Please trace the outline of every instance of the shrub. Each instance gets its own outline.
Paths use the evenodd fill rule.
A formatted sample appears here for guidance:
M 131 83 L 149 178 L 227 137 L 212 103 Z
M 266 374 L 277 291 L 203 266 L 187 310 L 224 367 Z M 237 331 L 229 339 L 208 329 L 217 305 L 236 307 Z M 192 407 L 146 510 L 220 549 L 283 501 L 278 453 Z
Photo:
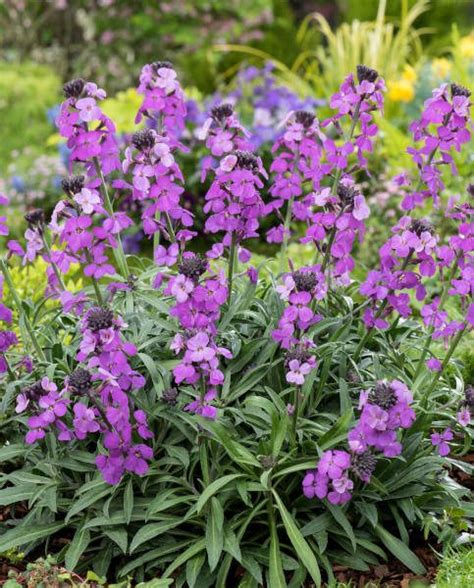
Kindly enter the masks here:
M 425 204 L 440 206 L 444 170 L 453 152 L 469 140 L 469 90 L 455 84 L 437 89 L 411 128 L 414 139 L 410 152 L 419 170 L 418 178 L 403 173 L 396 181 L 406 187 L 403 208 L 414 216 L 403 216 L 379 251 L 379 264 L 358 283 L 352 280 L 353 248 L 362 237 L 370 210 L 352 175 L 364 175 L 383 103 L 384 82 L 375 70 L 359 65 L 330 100 L 334 115 L 320 122 L 308 111 L 290 112 L 274 145 L 270 179 L 232 107 L 225 103 L 212 109 L 199 134 L 211 153 L 203 170 L 211 179 L 204 206 L 205 230 L 216 239 L 204 258 L 193 250 L 193 212 L 181 206 L 185 183 L 179 165 L 185 110 L 184 96 L 171 63 L 161 61 L 143 67 L 138 93 L 143 97 L 135 121 L 146 123 L 121 154 L 113 121 L 100 110 L 104 91 L 80 78 L 67 83 L 58 122 L 78 174 L 63 179 L 64 199 L 58 203 L 48 223 L 42 210 L 29 211 L 24 244 L 10 240 L 0 267 L 19 320 L 19 335 L 7 328 L 1 334 L 1 369 L 5 378 L 2 462 L 0 504 L 10 507 L 0 540 L 0 552 L 19 546 L 31 552 L 46 545 L 66 569 L 124 578 L 133 571 L 139 581 L 154 575 L 181 585 L 300 586 L 309 578 L 320 586 L 322 571 L 332 581 L 334 563 L 362 570 L 392 555 L 418 574 L 424 567 L 410 546 L 420 529 L 449 544 L 466 525 L 473 508 L 464 498 L 469 492 L 451 477 L 451 468 L 473 469 L 459 458 L 470 448 L 469 425 L 474 404 L 472 382 L 463 382 L 459 362 L 452 359 L 459 342 L 472 331 L 472 231 L 470 202 L 450 201 L 445 213 L 451 220 L 451 233 L 441 237 L 422 214 Z M 55 301 L 55 308 L 20 298 L 11 275 L 16 256 L 29 264 L 39 255 L 48 263 L 46 298 Z M 116 209 L 124 192 L 140 206 L 142 230 L 153 242 L 153 259 L 124 255 L 121 239 L 133 221 Z M 275 220 L 266 237 L 280 247 L 275 269 L 249 266 L 251 244 L 265 216 Z M 298 268 L 288 256 L 296 237 L 313 250 L 313 260 Z M 69 291 L 63 277 L 73 263 L 80 263 L 87 285 L 79 291 Z M 3 303 L 0 318 L 10 323 L 12 311 Z M 270 183 L 270 199 L 262 199 L 263 183 Z M 432 344 L 432 339 L 446 341 L 446 348 Z

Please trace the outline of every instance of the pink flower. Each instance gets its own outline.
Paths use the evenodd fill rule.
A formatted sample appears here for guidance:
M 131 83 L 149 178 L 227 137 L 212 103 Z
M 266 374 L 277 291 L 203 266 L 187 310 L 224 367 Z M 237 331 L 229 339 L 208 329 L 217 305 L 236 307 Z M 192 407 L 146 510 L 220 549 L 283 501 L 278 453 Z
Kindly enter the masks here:
M 309 374 L 312 368 L 310 364 L 306 362 L 300 363 L 298 360 L 294 359 L 289 362 L 289 370 L 286 375 L 287 382 L 292 383 L 298 386 L 302 386 L 305 380 L 305 376 Z
M 97 107 L 96 102 L 93 98 L 89 97 L 80 99 L 76 102 L 76 106 L 79 111 L 79 115 L 82 121 L 86 122 L 90 122 L 101 118 L 101 111 L 99 107 Z

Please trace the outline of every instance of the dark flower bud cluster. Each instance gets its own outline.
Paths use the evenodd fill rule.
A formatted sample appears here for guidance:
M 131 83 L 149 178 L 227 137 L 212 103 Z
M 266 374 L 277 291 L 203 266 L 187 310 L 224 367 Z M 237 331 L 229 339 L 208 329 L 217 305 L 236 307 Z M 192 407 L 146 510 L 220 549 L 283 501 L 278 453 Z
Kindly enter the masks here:
M 387 410 L 391 408 L 397 404 L 397 397 L 395 392 L 390 384 L 383 381 L 379 381 L 375 384 L 375 388 L 369 393 L 369 401 L 382 409 Z
M 92 386 L 92 378 L 91 373 L 87 370 L 83 368 L 77 368 L 69 377 L 68 381 L 70 390 L 79 395 L 83 395 L 87 394 L 90 390 Z
M 472 411 L 474 411 L 474 386 L 468 385 L 465 389 L 465 397 L 462 403 L 462 405 L 468 408 Z
M 359 196 L 359 192 L 354 188 L 345 184 L 339 183 L 337 190 L 337 194 L 344 208 L 352 209 L 354 205 L 355 197 Z
M 236 166 L 241 169 L 245 169 L 249 170 L 253 172 L 259 172 L 259 167 L 258 158 L 250 151 L 237 150 L 234 154 L 237 158 L 237 162 Z
M 314 272 L 310 271 L 305 271 L 300 270 L 293 272 L 292 277 L 295 283 L 296 289 L 301 292 L 311 292 L 315 288 L 318 283 L 318 277 Z
M 154 132 L 150 129 L 145 129 L 135 132 L 132 138 L 132 143 L 139 151 L 143 151 L 151 149 L 156 143 L 156 138 Z
M 451 87 L 451 91 L 452 97 L 459 96 L 463 96 L 467 98 L 471 96 L 471 91 L 465 87 L 461 85 L 455 84 L 457 83 L 452 83 L 450 87 Z
M 179 273 L 196 282 L 198 281 L 201 276 L 206 272 L 207 268 L 207 261 L 200 256 L 194 254 L 185 257 L 180 264 L 178 268 Z
M 377 463 L 377 459 L 375 455 L 370 451 L 366 451 L 359 454 L 356 453 L 351 456 L 351 469 L 354 474 L 361 480 L 365 482 L 371 481 L 370 480 Z
M 168 389 L 164 390 L 162 397 L 162 400 L 167 404 L 171 406 L 175 406 L 177 403 L 178 394 L 178 390 L 173 387 Z
M 173 65 L 170 61 L 166 60 L 162 60 L 164 61 L 157 61 L 152 63 L 151 65 L 153 69 L 157 72 L 158 72 L 158 70 L 163 68 L 168 69 L 173 69 Z
M 301 364 L 308 362 L 312 356 L 308 349 L 302 345 L 297 345 L 290 349 L 286 352 L 285 359 L 285 367 L 288 368 L 291 361 L 296 360 Z
M 66 177 L 62 179 L 61 184 L 62 189 L 66 194 L 70 195 L 74 195 L 78 193 L 83 189 L 85 181 L 85 177 L 82 175 L 72 176 Z
M 233 115 L 234 110 L 232 104 L 225 103 L 218 106 L 212 108 L 210 114 L 212 119 L 217 123 L 221 123 L 225 122 L 225 120 Z
M 276 466 L 277 465 L 277 461 L 273 456 L 269 455 L 264 455 L 259 458 L 260 464 L 261 464 L 263 469 L 265 470 L 269 470 Z
M 21 392 L 30 402 L 35 403 L 39 401 L 39 400 L 45 393 L 40 381 L 39 381 L 23 389 Z
M 67 98 L 79 98 L 83 91 L 85 86 L 85 82 L 82 78 L 78 78 L 70 81 L 64 84 L 63 88 L 64 96 Z
M 23 215 L 24 217 L 30 227 L 42 227 L 45 223 L 45 214 L 43 209 L 35 209 Z
M 87 319 L 87 327 L 93 332 L 98 332 L 98 331 L 112 327 L 113 323 L 114 316 L 112 310 L 107 308 L 99 307 L 94 307 L 88 312 Z
M 357 77 L 360 84 L 364 81 L 367 81 L 371 83 L 375 82 L 379 75 L 377 71 L 364 65 L 358 65 L 356 69 L 357 71 Z
M 295 122 L 302 125 L 303 127 L 307 129 L 311 127 L 315 120 L 315 115 L 312 113 L 308 111 L 299 110 L 295 112 Z
M 428 220 L 424 219 L 416 219 L 412 221 L 408 229 L 413 232 L 418 236 L 421 236 L 424 232 L 428 232 L 433 235 L 434 231 L 434 228 Z

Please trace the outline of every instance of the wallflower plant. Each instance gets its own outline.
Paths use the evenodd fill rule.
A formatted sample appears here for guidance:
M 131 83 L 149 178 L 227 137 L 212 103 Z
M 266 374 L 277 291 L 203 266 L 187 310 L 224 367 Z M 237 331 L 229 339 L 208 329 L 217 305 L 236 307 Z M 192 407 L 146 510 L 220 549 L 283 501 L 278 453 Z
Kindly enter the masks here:
M 428 525 L 430 520 L 456 511 L 467 529 L 472 511 L 465 489 L 450 476 L 452 468 L 470 469 L 460 458 L 471 447 L 472 383 L 463 381 L 453 355 L 462 337 L 469 337 L 474 325 L 472 187 L 462 196 L 449 194 L 445 214 L 451 219 L 452 233 L 443 241 L 424 214 L 424 204 L 443 205 L 443 169 L 456 174 L 452 154 L 470 140 L 470 91 L 454 84 L 436 89 L 412 127 L 416 178 L 404 173 L 396 180 L 406 188 L 403 208 L 412 215 L 400 218 L 380 251 L 380 261 L 359 284 L 352 277 L 370 209 L 360 186 L 378 135 L 377 117 L 383 116 L 384 82 L 376 71 L 360 64 L 331 99 L 332 116 L 320 121 L 316 112 L 298 110 L 286 114 L 273 148 L 273 162 L 267 171 L 230 103 L 214 106 L 197 134 L 210 152 L 202 171 L 210 180 L 203 210 L 209 248 L 204 254 L 196 248 L 192 213 L 181 205 L 186 182 L 179 166 L 185 102 L 175 69 L 168 61 L 144 66 L 137 91 L 143 98 L 135 122 L 146 121 L 121 152 L 113 121 L 100 110 L 105 91 L 79 78 L 66 84 L 57 124 L 71 151 L 71 174 L 62 180 L 64 196 L 48 219 L 42 210 L 29 210 L 24 241 L 9 241 L 6 216 L 0 217 L 0 232 L 6 243 L 0 284 L 15 308 L 0 304 L 0 371 L 3 389 L 0 505 L 11 505 L 10 518 L 1 525 L 0 552 L 18 545 L 29 551 L 47 542 L 67 568 L 125 577 L 174 579 L 177 586 L 295 586 L 334 580 L 332 565 L 340 564 L 363 570 L 393 555 L 418 574 L 424 567 L 408 544 L 416 529 L 434 530 L 439 541 L 454 542 L 457 528 Z M 126 191 L 141 204 L 143 233 L 153 240 L 153 258 L 126 256 L 121 242 L 134 221 L 116 208 L 116 194 Z M 10 267 L 33 262 L 39 256 L 48 263 L 46 296 L 54 306 L 22 300 L 12 280 Z M 268 241 L 278 244 L 279 274 L 252 265 L 252 243 L 265 219 Z M 297 268 L 287 254 L 291 239 L 314 246 L 313 263 Z M 86 287 L 70 293 L 63 280 L 72 263 L 82 268 Z M 443 340 L 445 352 L 433 355 L 432 340 Z M 454 320 L 447 309 L 448 298 L 460 309 Z M 18 316 L 18 336 L 10 323 Z

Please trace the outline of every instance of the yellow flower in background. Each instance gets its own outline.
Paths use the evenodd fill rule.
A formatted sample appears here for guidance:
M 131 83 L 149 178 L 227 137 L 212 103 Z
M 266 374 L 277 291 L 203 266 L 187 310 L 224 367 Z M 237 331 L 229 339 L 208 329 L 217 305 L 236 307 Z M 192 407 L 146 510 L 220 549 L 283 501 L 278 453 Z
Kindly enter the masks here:
M 415 97 L 415 90 L 414 86 L 417 79 L 417 74 L 414 68 L 407 64 L 404 68 L 400 77 L 398 80 L 389 80 L 387 84 L 389 100 L 396 102 L 410 102 Z
M 474 58 L 474 30 L 469 35 L 462 37 L 459 42 L 459 49 L 462 56 L 469 58 Z
M 401 76 L 403 80 L 410 82 L 414 84 L 417 80 L 417 74 L 414 68 L 411 66 L 407 64 L 408 65 L 405 65 Z
M 133 87 L 117 93 L 115 97 L 107 99 L 100 103 L 100 107 L 107 116 L 111 118 L 116 125 L 118 133 L 133 133 L 138 129 L 134 122 L 136 114 L 141 104 L 142 98 Z
M 388 96 L 389 100 L 396 102 L 409 102 L 414 99 L 415 92 L 413 83 L 408 80 L 400 79 L 401 80 L 388 81 L 387 85 L 388 89 Z
M 452 68 L 452 64 L 448 59 L 444 58 L 434 58 L 431 64 L 432 74 L 441 79 L 444 79 L 448 77 L 448 75 Z

